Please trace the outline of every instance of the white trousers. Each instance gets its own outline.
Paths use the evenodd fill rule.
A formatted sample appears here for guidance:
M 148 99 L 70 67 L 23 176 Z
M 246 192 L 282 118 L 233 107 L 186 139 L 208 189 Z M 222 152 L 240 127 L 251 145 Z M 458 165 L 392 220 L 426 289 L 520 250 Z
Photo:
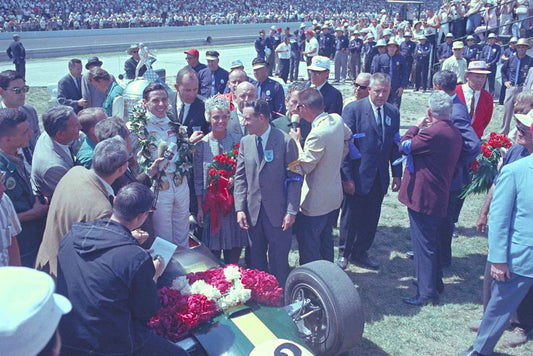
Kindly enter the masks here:
M 155 212 L 153 214 L 153 220 L 155 236 L 160 237 L 177 245 L 182 248 L 188 247 L 189 219 L 189 204 L 190 200 L 187 180 L 184 176 L 181 186 L 176 187 L 173 181 L 170 182 L 170 188 L 167 190 L 159 191 Z

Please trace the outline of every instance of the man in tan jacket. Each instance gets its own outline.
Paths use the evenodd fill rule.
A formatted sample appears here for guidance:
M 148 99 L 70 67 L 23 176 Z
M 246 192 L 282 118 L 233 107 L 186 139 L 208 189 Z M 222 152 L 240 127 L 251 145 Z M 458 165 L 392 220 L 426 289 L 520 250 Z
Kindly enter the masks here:
M 92 167 L 89 171 L 81 166 L 74 167 L 68 171 L 58 183 L 51 202 L 42 244 L 37 255 L 36 268 L 51 274 L 55 279 L 57 276 L 57 256 L 60 243 L 63 237 L 70 229 L 74 222 L 85 222 L 112 216 L 112 202 L 114 195 L 111 184 L 127 170 L 129 154 L 124 141 L 119 137 L 103 140 L 97 144 L 94 151 Z
M 341 163 L 348 151 L 348 143 L 352 132 L 344 124 L 340 115 L 325 113 L 322 95 L 315 88 L 310 88 L 301 92 L 298 97 L 299 102 L 298 109 L 300 117 L 312 124 L 311 130 L 305 141 L 303 150 L 299 142 L 300 130 L 291 130 L 290 136 L 295 139 L 300 152 L 298 160 L 300 169 L 305 175 L 301 196 L 300 213 L 297 218 L 297 237 L 299 245 L 300 259 L 300 265 L 316 260 L 323 259 L 333 261 L 334 256 L 332 234 L 332 228 L 336 214 L 335 210 L 340 207 L 343 197 L 340 171 Z

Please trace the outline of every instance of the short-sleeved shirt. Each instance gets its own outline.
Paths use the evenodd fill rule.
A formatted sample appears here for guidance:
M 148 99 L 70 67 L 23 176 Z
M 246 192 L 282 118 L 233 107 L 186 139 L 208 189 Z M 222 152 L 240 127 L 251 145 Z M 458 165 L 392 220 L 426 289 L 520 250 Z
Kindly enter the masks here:
M 13 205 L 9 197 L 5 194 L 1 197 L 0 206 L 0 267 L 7 266 L 9 265 L 8 247 L 11 246 L 11 241 L 12 237 L 18 235 L 22 230 L 20 223 Z

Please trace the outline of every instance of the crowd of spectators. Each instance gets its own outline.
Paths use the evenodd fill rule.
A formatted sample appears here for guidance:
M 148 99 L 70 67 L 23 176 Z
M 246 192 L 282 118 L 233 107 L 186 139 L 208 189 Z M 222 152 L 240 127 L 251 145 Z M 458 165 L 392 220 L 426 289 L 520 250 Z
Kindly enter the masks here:
M 44 1 L 12 0 L 3 2 L 0 6 L 0 23 L 1 31 L 12 32 L 112 28 L 178 26 L 217 24 L 254 23 L 296 21 L 300 22 L 313 20 L 322 21 L 335 18 L 351 19 L 376 13 L 382 9 L 387 9 L 391 12 L 403 12 L 412 19 L 417 15 L 418 5 L 391 5 L 382 0 L 367 2 L 359 0 L 348 3 L 337 0 L 322 3 L 306 0 L 301 0 L 289 2 L 280 0 L 265 2 L 250 0 L 231 1 L 225 0 L 215 2 L 203 0 L 199 1 L 185 0 L 169 6 L 168 2 L 161 0 L 148 2 L 136 0 L 126 2 L 117 0 L 105 1 L 101 0 L 81 2 L 74 0 Z M 423 7 L 437 9 L 442 3 L 438 0 L 432 0 L 425 3 Z

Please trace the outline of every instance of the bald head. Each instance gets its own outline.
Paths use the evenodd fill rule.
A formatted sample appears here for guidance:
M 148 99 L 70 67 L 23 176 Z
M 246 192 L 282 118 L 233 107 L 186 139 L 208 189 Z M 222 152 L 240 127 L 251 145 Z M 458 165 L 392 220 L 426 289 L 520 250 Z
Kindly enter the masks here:
M 229 74 L 228 79 L 229 87 L 231 91 L 235 96 L 236 94 L 236 90 L 238 85 L 243 82 L 247 81 L 247 77 L 245 72 L 241 69 L 233 69 Z
M 249 82 L 242 82 L 237 86 L 236 95 L 239 111 L 242 112 L 243 106 L 244 103 L 248 101 L 257 99 L 257 92 L 254 86 L 254 85 Z

